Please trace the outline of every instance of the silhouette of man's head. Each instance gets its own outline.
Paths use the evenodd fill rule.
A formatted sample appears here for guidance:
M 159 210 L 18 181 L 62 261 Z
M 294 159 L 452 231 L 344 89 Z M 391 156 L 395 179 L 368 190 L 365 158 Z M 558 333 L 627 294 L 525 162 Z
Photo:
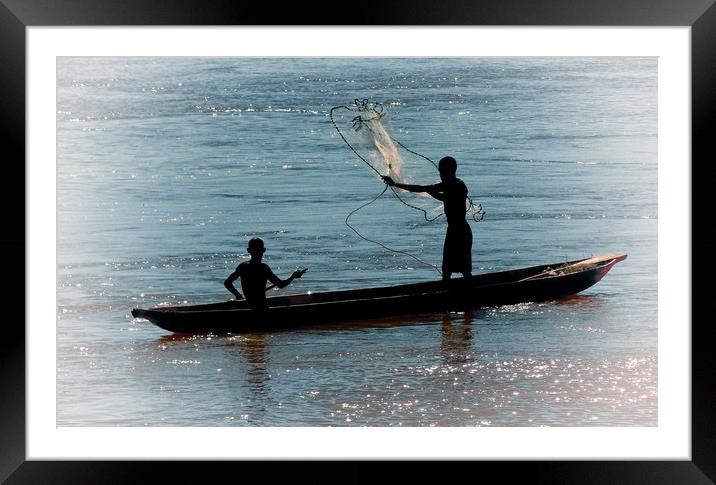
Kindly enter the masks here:
M 448 156 L 443 158 L 439 161 L 439 170 L 440 176 L 443 181 L 448 180 L 454 179 L 456 177 L 457 163 L 453 157 Z
M 264 242 L 259 238 L 253 238 L 249 241 L 247 251 L 253 256 L 262 256 L 265 250 Z

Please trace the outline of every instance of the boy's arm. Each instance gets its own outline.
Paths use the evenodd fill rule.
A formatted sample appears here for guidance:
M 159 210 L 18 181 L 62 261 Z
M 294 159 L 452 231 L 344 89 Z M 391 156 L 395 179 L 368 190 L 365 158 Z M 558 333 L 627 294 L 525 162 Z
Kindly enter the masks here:
M 237 300 L 243 300 L 244 298 L 238 290 L 234 287 L 233 283 L 240 275 L 240 270 L 238 266 L 237 268 L 233 273 L 228 276 L 224 282 L 224 286 L 234 295 Z
M 275 275 L 269 268 L 268 272 L 268 280 L 275 286 L 279 288 L 283 288 L 289 285 L 294 279 L 299 278 L 307 271 L 307 269 L 299 270 L 295 271 L 288 279 L 282 280 Z

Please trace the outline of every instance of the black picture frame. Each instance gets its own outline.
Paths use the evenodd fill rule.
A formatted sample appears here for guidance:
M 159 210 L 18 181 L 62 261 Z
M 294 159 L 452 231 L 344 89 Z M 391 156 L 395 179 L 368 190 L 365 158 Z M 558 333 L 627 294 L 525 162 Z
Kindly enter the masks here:
M 712 180 L 707 174 L 714 157 L 709 143 L 715 139 L 716 43 L 716 0 L 604 0 L 549 0 L 534 2 L 520 0 L 482 1 L 412 1 L 409 6 L 395 2 L 363 2 L 351 12 L 340 5 L 328 2 L 267 4 L 251 4 L 226 0 L 132 0 L 99 2 L 91 0 L 0 0 L 0 107 L 7 170 L 16 170 L 5 174 L 9 186 L 24 187 L 25 136 L 26 28 L 34 26 L 187 25 L 424 25 L 663 26 L 691 26 L 692 123 L 692 255 L 692 261 L 708 257 L 716 247 L 712 222 L 706 217 L 711 206 L 699 186 Z M 655 461 L 483 462 L 477 472 L 482 476 L 496 468 L 510 479 L 522 474 L 531 481 L 555 483 L 713 483 L 716 479 L 716 364 L 709 337 L 711 319 L 693 312 L 715 291 L 716 284 L 704 276 L 712 264 L 692 264 L 692 321 L 670 323 L 691 326 L 692 344 L 692 461 Z M 150 462 L 48 461 L 27 461 L 25 431 L 25 331 L 19 320 L 6 317 L 3 330 L 4 342 L 0 355 L 0 483 L 123 483 L 133 481 L 157 465 Z M 13 285 L 6 305 L 17 309 L 24 323 L 26 315 L 17 295 L 25 286 L 16 275 L 24 274 L 26 258 L 25 218 L 13 209 L 24 194 L 3 189 L 1 198 L 12 229 L 1 232 L 0 244 L 5 254 L 5 279 Z M 161 467 L 163 481 L 202 481 L 219 472 L 238 473 L 233 463 L 211 464 L 211 476 L 200 463 L 177 463 Z M 381 479 L 406 479 L 406 470 L 381 472 Z M 334 479 L 360 481 L 361 474 L 345 470 Z M 423 474 L 423 466 L 409 466 L 412 471 Z M 245 478 L 249 476 L 244 464 L 239 472 Z

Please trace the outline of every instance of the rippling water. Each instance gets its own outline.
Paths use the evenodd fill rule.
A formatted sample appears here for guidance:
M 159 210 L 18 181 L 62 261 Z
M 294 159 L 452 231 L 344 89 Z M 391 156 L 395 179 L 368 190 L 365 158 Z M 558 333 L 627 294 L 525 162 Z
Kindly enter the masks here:
M 57 125 L 57 342 L 57 418 L 63 426 L 657 426 L 657 58 L 292 59 L 58 58 Z M 355 97 L 385 102 L 394 128 L 407 146 L 434 159 L 450 154 L 458 160 L 458 173 L 488 214 L 483 222 L 474 224 L 473 273 L 483 273 L 620 251 L 630 255 L 601 282 L 572 300 L 499 307 L 465 314 L 431 315 L 275 333 L 179 338 L 130 316 L 130 308 L 226 300 L 223 280 L 244 257 L 247 238 L 260 235 L 267 243 L 266 261 L 283 277 L 301 265 L 310 271 L 282 293 L 377 286 L 436 279 L 435 271 L 360 239 L 343 223 L 347 213 L 379 194 L 384 185 L 345 146 L 328 119 L 330 107 L 351 103 Z M 385 196 L 350 219 L 363 235 L 436 264 L 441 260 L 444 220 L 426 224 L 420 214 Z

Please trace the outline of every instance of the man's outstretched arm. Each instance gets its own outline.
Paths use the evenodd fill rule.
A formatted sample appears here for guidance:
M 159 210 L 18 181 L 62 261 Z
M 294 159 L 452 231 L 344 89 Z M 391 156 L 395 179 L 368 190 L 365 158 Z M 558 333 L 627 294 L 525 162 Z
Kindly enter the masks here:
M 224 282 L 224 286 L 235 296 L 236 300 L 243 300 L 244 298 L 238 290 L 234 287 L 233 283 L 240 275 L 238 268 L 230 275 L 227 278 Z
M 398 188 L 412 192 L 423 192 L 427 193 L 436 199 L 443 201 L 444 200 L 444 196 L 440 189 L 440 184 L 434 185 L 423 185 L 403 184 L 395 182 L 391 177 L 387 176 L 382 176 L 383 181 L 389 186 L 393 186 Z

